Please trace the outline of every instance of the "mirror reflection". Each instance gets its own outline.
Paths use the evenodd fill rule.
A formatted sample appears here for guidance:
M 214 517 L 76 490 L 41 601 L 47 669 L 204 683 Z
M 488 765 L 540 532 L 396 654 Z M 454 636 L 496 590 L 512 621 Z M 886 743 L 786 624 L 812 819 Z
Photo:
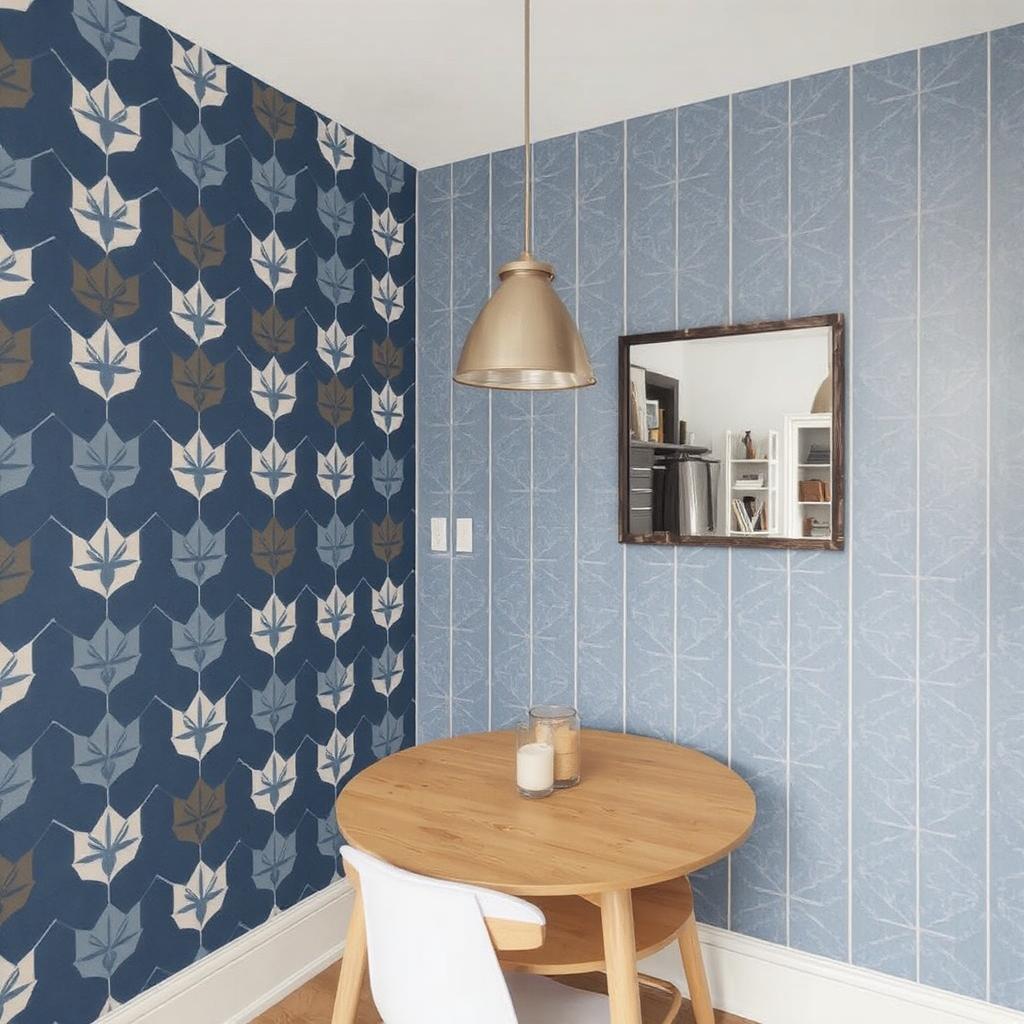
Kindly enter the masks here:
M 755 542 L 820 541 L 822 546 L 837 546 L 836 480 L 841 478 L 841 445 L 833 433 L 833 393 L 832 370 L 835 322 L 815 326 L 656 340 L 623 339 L 628 372 L 622 430 L 628 430 L 628 501 L 623 503 L 631 540 L 667 534 L 686 542 L 729 538 L 729 543 Z

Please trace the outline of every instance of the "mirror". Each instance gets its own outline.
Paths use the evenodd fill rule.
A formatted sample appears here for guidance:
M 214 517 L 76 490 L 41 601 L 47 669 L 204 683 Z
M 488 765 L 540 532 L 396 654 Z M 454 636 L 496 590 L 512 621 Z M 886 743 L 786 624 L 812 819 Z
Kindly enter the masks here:
M 620 491 L 620 541 L 631 543 L 690 544 L 842 549 L 843 545 L 844 421 L 843 319 L 840 313 L 779 321 L 702 328 L 620 337 L 619 397 Z

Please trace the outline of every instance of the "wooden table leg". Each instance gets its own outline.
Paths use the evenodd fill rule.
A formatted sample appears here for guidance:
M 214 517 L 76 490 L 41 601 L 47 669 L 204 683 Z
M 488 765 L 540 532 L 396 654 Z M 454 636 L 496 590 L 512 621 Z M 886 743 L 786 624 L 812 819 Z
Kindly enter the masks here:
M 356 885 L 354 903 L 347 934 L 333 1015 L 331 1024 L 355 1024 L 358 1005 L 362 986 L 366 970 L 367 954 L 365 923 L 361 892 Z
M 603 940 L 610 1007 L 611 1024 L 642 1024 L 631 894 L 629 890 L 603 893 L 601 903 Z
M 687 980 L 694 1018 L 697 1024 L 714 1024 L 715 1018 L 699 941 L 695 916 L 691 915 L 679 933 L 679 943 L 685 976 Z

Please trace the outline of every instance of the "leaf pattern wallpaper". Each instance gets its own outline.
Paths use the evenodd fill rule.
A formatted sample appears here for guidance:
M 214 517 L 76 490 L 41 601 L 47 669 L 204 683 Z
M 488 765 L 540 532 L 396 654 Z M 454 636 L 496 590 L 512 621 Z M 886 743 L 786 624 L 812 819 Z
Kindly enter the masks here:
M 414 171 L 388 153 L 112 0 L 0 0 L 0 1023 L 89 1022 L 331 882 L 339 872 L 334 797 L 353 772 L 413 741 L 413 473 Z

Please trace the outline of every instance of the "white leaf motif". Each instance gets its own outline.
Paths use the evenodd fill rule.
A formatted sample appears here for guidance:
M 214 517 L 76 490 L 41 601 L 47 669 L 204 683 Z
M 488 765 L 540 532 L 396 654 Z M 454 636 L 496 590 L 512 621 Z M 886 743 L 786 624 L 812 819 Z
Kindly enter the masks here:
M 179 929 L 200 930 L 222 907 L 227 890 L 226 870 L 224 866 L 216 870 L 208 867 L 201 859 L 186 884 L 172 884 L 173 900 L 173 920 Z
M 372 298 L 374 307 L 379 316 L 389 324 L 399 319 L 404 311 L 404 286 L 397 285 L 388 271 L 381 279 L 373 278 Z
M 199 281 L 194 287 L 186 291 L 180 290 L 172 285 L 172 295 L 171 314 L 176 325 L 198 345 L 221 336 L 225 329 L 225 300 L 212 298 Z
M 377 248 L 388 258 L 398 256 L 404 248 L 404 225 L 398 223 L 389 206 L 381 214 L 373 210 L 372 223 L 372 234 Z
M 223 104 L 227 94 L 227 65 L 215 62 L 208 52 L 197 45 L 186 48 L 176 39 L 172 38 L 172 67 L 175 77 L 183 91 L 191 95 L 200 108 L 207 106 L 219 106 Z
M 317 771 L 322 780 L 329 785 L 335 786 L 351 771 L 355 754 L 354 735 L 346 736 L 336 729 L 325 745 L 317 745 Z
M 294 756 L 286 760 L 279 754 L 274 752 L 262 770 L 251 769 L 253 803 L 258 809 L 273 813 L 291 794 L 295 786 L 296 776 Z
M 285 493 L 291 489 L 295 479 L 295 451 L 286 452 L 276 440 L 272 439 L 263 451 L 252 449 L 251 475 L 254 485 L 272 499 Z
M 141 807 L 125 819 L 109 806 L 104 811 L 93 828 L 85 832 L 73 832 L 74 869 L 82 880 L 107 883 L 123 868 L 135 859 L 142 839 Z
M 140 107 L 125 105 L 109 80 L 102 81 L 91 90 L 73 78 L 72 87 L 72 113 L 80 132 L 102 150 L 109 154 L 135 151 L 141 138 L 140 119 Z
M 72 369 L 79 383 L 105 400 L 134 388 L 140 376 L 139 343 L 124 344 L 110 324 L 106 322 L 88 339 L 72 331 Z
M 317 351 L 321 358 L 333 372 L 338 373 L 352 365 L 354 358 L 355 335 L 346 335 L 340 325 L 335 321 L 327 328 L 318 328 Z
M 285 647 L 293 638 L 296 621 L 296 602 L 286 605 L 275 595 L 272 595 L 263 609 L 252 608 L 251 613 L 251 638 L 256 648 L 272 656 Z
M 296 398 L 296 374 L 285 374 L 276 359 L 272 358 L 264 369 L 260 370 L 253 366 L 251 370 L 251 394 L 256 407 L 274 421 L 292 411 Z
M 336 443 L 326 454 L 317 453 L 318 466 L 317 475 L 321 488 L 328 494 L 336 499 L 350 490 L 354 481 L 354 457 L 346 455 Z
M 91 190 L 77 180 L 73 180 L 72 191 L 72 213 L 80 231 L 107 252 L 115 249 L 134 245 L 140 233 L 140 200 L 125 200 L 109 177 L 104 177 Z
M 336 641 L 350 629 L 353 623 L 355 611 L 354 594 L 346 594 L 336 585 L 325 599 L 317 599 L 317 624 L 321 633 L 330 640 Z
M 0 642 L 0 713 L 23 699 L 27 694 L 34 675 L 33 670 L 32 643 L 30 642 L 21 648 L 13 652 Z
M 323 154 L 328 163 L 337 171 L 347 170 L 353 166 L 355 157 L 354 152 L 354 135 L 336 122 L 320 118 L 318 125 L 318 143 Z
M 79 585 L 104 597 L 108 597 L 135 578 L 141 564 L 139 532 L 123 537 L 110 522 L 106 521 L 99 527 L 94 535 L 87 540 L 72 534 L 72 561 L 71 570 Z
M 2 1019 L 9 1021 L 15 1019 L 26 1007 L 36 986 L 34 949 L 28 952 L 18 963 L 14 964 L 0 956 L 0 978 L 4 979 L 0 987 L 0 994 L 4 997 L 0 1008 L 5 1015 Z
M 202 757 L 217 745 L 223 737 L 227 722 L 226 709 L 226 696 L 213 703 L 200 691 L 185 711 L 172 710 L 171 740 L 179 754 L 200 761 Z
M 389 578 L 385 580 L 380 590 L 372 590 L 372 614 L 375 622 L 382 628 L 386 629 L 393 625 L 402 615 L 404 608 L 404 585 L 395 586 Z
M 0 235 L 0 299 L 15 297 L 25 294 L 33 284 L 32 267 L 32 250 L 28 248 L 14 251 Z
M 254 272 L 261 281 L 273 292 L 288 288 L 294 283 L 296 268 L 296 249 L 290 249 L 284 246 L 276 232 L 272 232 L 264 239 L 258 239 L 254 234 L 251 245 L 251 262 Z
M 404 396 L 396 395 L 388 380 L 380 392 L 373 391 L 372 414 L 375 423 L 385 434 L 389 435 L 401 427 L 404 420 Z
M 185 446 L 175 441 L 171 442 L 172 456 L 171 469 L 176 482 L 181 489 L 198 498 L 217 489 L 223 481 L 225 474 L 225 446 L 214 446 L 209 443 L 201 432 L 197 432 Z

